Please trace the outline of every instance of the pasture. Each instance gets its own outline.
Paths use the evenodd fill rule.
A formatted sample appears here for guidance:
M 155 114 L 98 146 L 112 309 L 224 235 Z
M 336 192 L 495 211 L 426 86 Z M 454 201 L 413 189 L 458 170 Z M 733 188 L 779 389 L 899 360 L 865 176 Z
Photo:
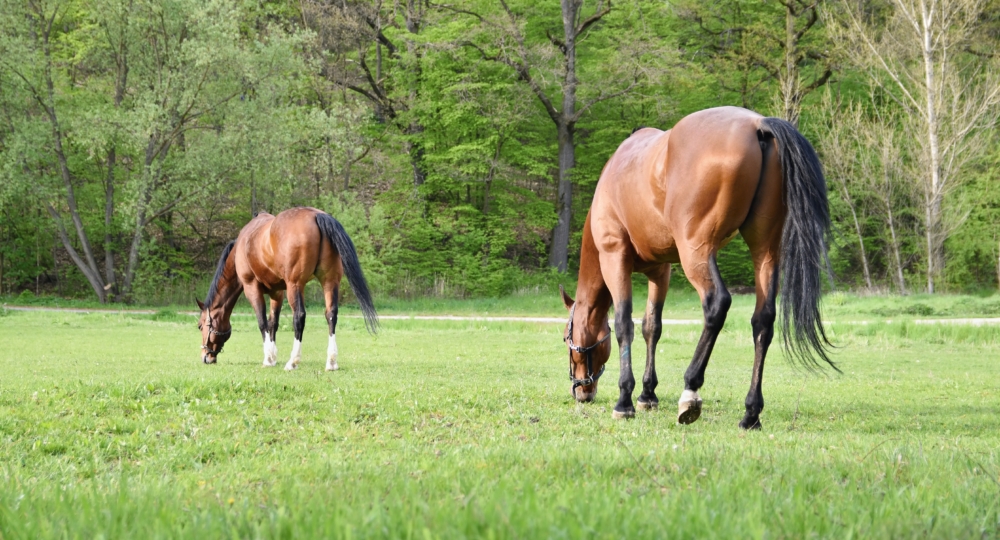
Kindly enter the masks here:
M 594 404 L 578 404 L 570 398 L 562 324 L 386 320 L 377 339 L 366 335 L 360 318 L 345 317 L 338 326 L 341 371 L 324 373 L 325 330 L 317 303 L 310 304 L 300 369 L 261 368 L 261 342 L 253 317 L 233 317 L 234 333 L 215 367 L 200 364 L 195 317 L 167 312 L 151 315 L 0 311 L 0 539 L 128 537 L 353 538 L 745 538 L 1000 537 L 1000 327 L 918 326 L 911 323 L 830 325 L 842 374 L 810 375 L 790 365 L 776 345 L 765 368 L 763 431 L 739 431 L 752 360 L 748 300 L 738 297 L 708 368 L 702 419 L 690 426 L 676 425 L 676 404 L 701 326 L 664 326 L 658 362 L 660 409 L 623 422 L 610 418 L 617 392 L 618 363 L 610 363 Z M 286 314 L 278 340 L 281 361 L 287 358 L 292 339 Z M 637 378 L 645 358 L 635 356 Z

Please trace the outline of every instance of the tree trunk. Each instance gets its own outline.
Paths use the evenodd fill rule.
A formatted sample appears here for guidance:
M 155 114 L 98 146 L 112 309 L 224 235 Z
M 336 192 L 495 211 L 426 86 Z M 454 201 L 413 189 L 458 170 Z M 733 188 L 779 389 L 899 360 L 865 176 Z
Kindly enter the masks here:
M 411 143 L 408 143 L 408 153 L 410 157 L 413 174 L 413 182 L 414 186 L 420 186 L 426 181 L 426 173 L 423 166 L 423 161 L 424 151 L 420 143 Z M 423 131 L 423 127 L 414 125 L 410 128 L 418 130 L 412 133 L 418 133 Z
M 88 238 L 78 211 L 72 177 L 63 145 L 63 138 L 55 106 L 54 87 L 51 70 L 52 65 L 49 42 L 51 28 L 43 13 L 40 22 L 43 26 L 42 31 L 39 35 L 40 43 L 45 59 L 43 69 L 48 100 L 37 99 L 44 105 L 51 126 L 54 150 L 59 166 L 60 175 L 66 191 L 67 204 L 83 254 L 83 258 L 78 254 L 65 230 L 59 213 L 50 205 L 48 206 L 49 214 L 56 222 L 61 241 L 74 262 L 87 279 L 101 303 L 106 303 L 107 295 Z
M 927 292 L 933 294 L 934 292 L 934 249 L 932 228 L 931 203 L 925 199 L 925 235 L 927 255 Z
M 935 84 L 935 64 L 932 37 L 933 30 L 928 26 L 931 22 L 932 14 L 928 13 L 926 3 L 921 2 L 922 14 L 922 51 L 925 70 L 926 98 L 926 114 L 930 172 L 929 196 L 925 198 L 926 207 L 926 223 L 928 282 L 928 292 L 933 294 L 935 277 L 942 271 L 940 264 L 944 261 L 939 257 L 941 237 L 940 233 L 941 225 L 940 202 L 941 188 L 941 162 L 938 136 L 939 128 L 935 102 L 937 98 Z
M 792 2 L 785 3 L 786 13 L 784 58 L 785 62 L 783 74 L 783 80 L 779 81 L 782 94 L 783 106 L 783 117 L 797 128 L 800 112 L 800 108 L 798 104 L 798 87 L 800 83 L 798 69 L 796 61 L 797 47 L 795 25 L 795 15 Z
M 111 292 L 116 285 L 114 258 L 114 251 L 112 230 L 114 207 L 114 169 L 116 158 L 116 150 L 113 145 L 108 153 L 106 164 L 107 166 L 107 176 L 105 188 L 105 233 L 104 237 L 105 275 L 106 288 Z
M 891 243 L 891 247 L 895 261 L 896 279 L 898 289 L 901 294 L 906 295 L 907 291 L 901 261 L 899 241 L 895 232 L 895 224 L 891 205 L 887 199 L 886 206 Z
M 557 195 L 557 209 L 558 221 L 553 233 L 553 240 L 549 264 L 560 272 L 566 272 L 568 265 L 568 246 L 572 221 L 572 170 L 575 165 L 575 144 L 574 140 L 576 104 L 576 91 L 578 83 L 575 69 L 577 28 L 576 23 L 581 5 L 577 0 L 561 0 L 564 31 L 564 48 L 565 68 L 562 107 L 556 123 L 558 139 L 558 157 L 559 173 Z
M 857 217 L 856 211 L 853 203 L 849 203 L 848 205 L 851 212 L 856 233 L 858 238 L 865 282 L 866 286 L 870 291 L 873 287 L 865 249 L 863 236 L 859 221 Z
M 161 160 L 156 160 L 156 148 L 158 137 L 154 135 L 150 139 L 146 149 L 141 191 L 137 202 L 135 226 L 127 260 L 126 272 L 121 290 L 123 298 L 131 295 L 132 285 L 137 267 L 139 252 L 146 223 L 146 217 L 149 205 L 152 200 L 153 187 L 158 175 L 157 161 L 161 161 L 167 152 L 165 148 L 160 154 Z

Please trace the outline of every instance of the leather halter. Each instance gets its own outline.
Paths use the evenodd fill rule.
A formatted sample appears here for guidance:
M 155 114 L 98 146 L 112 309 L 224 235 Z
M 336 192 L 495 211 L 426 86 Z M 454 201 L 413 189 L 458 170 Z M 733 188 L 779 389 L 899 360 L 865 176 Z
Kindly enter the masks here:
M 604 337 L 592 345 L 585 347 L 575 345 L 572 341 L 573 322 L 575 309 L 575 302 L 570 310 L 567 332 L 564 340 L 567 344 L 570 350 L 569 357 L 569 377 L 573 384 L 570 392 L 575 396 L 575 391 L 577 387 L 593 385 L 603 374 L 607 365 L 602 365 L 599 372 L 594 375 L 592 365 L 592 351 L 609 339 L 611 334 L 610 329 Z M 585 355 L 587 372 L 585 377 L 581 379 L 575 378 L 574 374 L 572 354 L 573 351 Z
M 221 332 L 214 329 L 212 325 L 212 320 L 209 316 L 207 324 L 210 335 L 215 335 L 221 338 L 228 338 L 232 332 L 232 328 L 224 332 Z M 211 355 L 217 357 L 222 351 L 224 345 L 220 345 L 216 350 L 209 349 L 207 345 L 202 345 L 201 348 L 205 351 L 207 355 Z

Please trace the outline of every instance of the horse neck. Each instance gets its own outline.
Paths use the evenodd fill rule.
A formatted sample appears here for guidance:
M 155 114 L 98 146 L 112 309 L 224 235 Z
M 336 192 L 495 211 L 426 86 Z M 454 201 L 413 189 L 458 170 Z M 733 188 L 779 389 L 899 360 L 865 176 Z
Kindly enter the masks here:
M 612 303 L 612 297 L 603 277 L 600 267 L 599 254 L 590 229 L 590 215 L 588 214 L 584 227 L 583 242 L 581 248 L 581 258 L 574 317 L 575 327 L 580 329 L 578 335 L 589 340 L 595 340 L 608 322 L 608 311 Z
M 235 305 L 243 288 L 236 274 L 235 265 L 236 250 L 233 250 L 229 255 L 226 262 L 223 273 L 220 277 L 215 298 L 209 307 L 211 311 L 222 310 L 221 322 L 228 323 Z

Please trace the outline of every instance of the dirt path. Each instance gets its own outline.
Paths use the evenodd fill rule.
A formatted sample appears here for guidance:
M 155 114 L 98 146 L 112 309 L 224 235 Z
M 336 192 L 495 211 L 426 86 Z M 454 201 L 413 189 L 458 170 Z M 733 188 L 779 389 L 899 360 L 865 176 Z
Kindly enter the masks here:
M 501 322 L 566 323 L 566 318 L 544 317 L 490 316 L 421 315 L 382 315 L 378 318 L 386 320 L 468 321 Z M 154 310 L 124 310 L 27 306 L 16 306 L 2 305 L 3 308 L 14 311 L 33 311 L 79 313 L 83 314 L 96 313 L 115 313 L 152 315 L 158 312 Z M 942 324 L 978 326 L 1000 325 L 1000 318 L 954 318 L 950 319 L 906 319 L 910 323 L 924 325 Z M 882 320 L 825 321 L 829 324 L 855 324 L 860 325 L 901 322 L 891 319 Z M 700 319 L 662 319 L 663 325 L 699 325 L 704 322 Z M 185 311 L 177 313 L 185 315 L 198 316 L 198 312 Z M 342 315 L 341 318 L 361 318 L 361 315 Z M 254 316 L 249 313 L 234 313 L 235 316 Z M 635 323 L 640 324 L 642 319 L 634 319 Z

